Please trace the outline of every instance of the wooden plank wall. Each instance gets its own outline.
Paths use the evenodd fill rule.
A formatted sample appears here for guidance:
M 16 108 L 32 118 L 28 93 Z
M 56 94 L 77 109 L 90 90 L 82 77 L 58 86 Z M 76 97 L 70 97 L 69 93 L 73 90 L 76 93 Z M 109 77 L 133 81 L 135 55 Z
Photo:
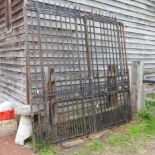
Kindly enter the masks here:
M 118 19 L 124 23 L 125 29 L 126 41 L 126 45 L 128 56 L 128 61 L 130 65 L 132 60 L 143 60 L 145 65 L 145 68 L 150 68 L 155 67 L 155 1 L 149 0 L 119 0 L 89 0 L 81 0 L 83 1 L 77 0 L 67 0 L 70 2 L 74 2 L 83 5 L 87 8 L 91 7 L 92 6 L 105 11 L 105 13 L 109 11 L 114 13 Z
M 12 29 L 9 31 L 6 30 L 6 0 L 0 0 L 0 91 L 1 97 L 0 95 L 1 100 L 9 100 L 17 102 L 24 103 L 26 102 L 26 98 L 25 87 L 26 87 L 25 80 L 25 64 L 24 43 L 24 15 L 23 8 L 24 0 L 11 0 L 11 21 Z
M 67 4 L 71 6 L 74 6 L 75 4 L 80 7 L 87 10 L 91 10 L 91 7 L 95 7 L 97 11 L 98 10 L 102 10 L 105 14 L 114 13 L 119 20 L 123 22 L 125 26 L 126 44 L 128 56 L 128 61 L 130 65 L 133 60 L 144 60 L 145 68 L 150 68 L 155 67 L 155 1 L 153 0 L 100 0 L 61 0 L 57 1 L 53 0 L 35 0 L 38 1 L 47 3 L 51 3 L 55 4 L 56 3 Z
M 114 13 L 119 20 L 123 22 L 125 26 L 126 44 L 128 56 L 128 61 L 130 65 L 132 60 L 144 60 L 145 68 L 150 68 L 155 67 L 155 6 L 155 2 L 152 0 L 117 0 L 61 0 L 57 1 L 53 0 L 35 0 L 53 4 L 58 3 L 74 6 L 75 4 L 83 9 L 90 11 L 93 6 L 98 10 L 102 10 L 105 14 Z M 12 30 L 10 33 L 6 33 L 5 24 L 5 5 L 4 0 L 0 0 L 0 77 L 0 94 L 3 94 L 0 99 L 14 99 L 20 102 L 26 102 L 26 95 L 25 91 L 26 87 L 25 78 L 25 66 L 24 43 L 24 33 L 23 29 L 24 25 L 23 6 L 23 0 L 11 0 L 12 4 Z

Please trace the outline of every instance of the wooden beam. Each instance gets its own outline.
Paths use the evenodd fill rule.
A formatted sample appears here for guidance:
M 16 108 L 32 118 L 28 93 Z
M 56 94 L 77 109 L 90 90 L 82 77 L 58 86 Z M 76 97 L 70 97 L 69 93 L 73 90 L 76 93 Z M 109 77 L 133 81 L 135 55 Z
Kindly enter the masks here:
M 143 81 L 143 67 L 144 65 L 142 61 L 133 61 L 132 64 L 131 79 L 131 104 L 132 112 L 133 116 L 137 113 L 141 111 L 143 109 L 144 103 L 144 96 Z

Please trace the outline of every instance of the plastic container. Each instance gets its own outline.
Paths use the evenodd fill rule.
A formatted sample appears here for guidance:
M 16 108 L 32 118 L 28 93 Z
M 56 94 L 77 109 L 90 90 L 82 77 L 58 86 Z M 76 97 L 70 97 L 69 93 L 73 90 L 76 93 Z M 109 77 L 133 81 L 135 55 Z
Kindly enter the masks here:
M 14 114 L 14 110 L 8 110 L 6 111 L 0 112 L 0 121 L 8 120 L 13 119 L 14 119 L 15 115 Z

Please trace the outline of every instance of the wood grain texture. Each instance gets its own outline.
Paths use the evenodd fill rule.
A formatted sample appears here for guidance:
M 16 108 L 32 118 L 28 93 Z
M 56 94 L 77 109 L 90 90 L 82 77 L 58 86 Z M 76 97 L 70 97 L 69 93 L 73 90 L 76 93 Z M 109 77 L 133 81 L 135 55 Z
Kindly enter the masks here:
M 8 32 L 6 29 L 6 9 L 8 9 L 6 4 L 6 0 L 1 0 L 0 3 L 0 91 L 2 95 L 0 96 L 2 100 L 10 100 L 14 102 L 26 103 L 26 93 L 25 88 L 26 90 L 25 79 L 25 63 L 25 46 L 24 25 L 24 14 L 23 9 L 24 11 L 23 4 L 24 0 L 11 0 L 10 12 L 11 20 L 11 28 Z
M 33 1 L 43 2 L 49 4 L 57 4 L 69 6 L 73 8 L 75 4 L 78 7 L 89 12 L 94 6 L 96 11 L 102 11 L 106 15 L 112 14 L 116 16 L 118 20 L 124 24 L 125 28 L 126 44 L 128 60 L 129 65 L 131 65 L 132 61 L 143 60 L 145 68 L 151 68 L 155 67 L 155 2 L 148 0 L 109 0 L 62 0 L 58 1 L 52 0 L 35 0 Z M 37 26 L 36 15 L 34 12 L 24 11 L 24 4 L 28 3 L 32 0 L 11 0 L 12 4 L 11 8 L 12 12 L 12 30 L 10 33 L 6 33 L 5 24 L 5 0 L 0 0 L 0 77 L 0 94 L 4 94 L 0 96 L 5 100 L 14 100 L 21 103 L 26 103 L 26 99 L 28 95 L 26 93 L 26 76 L 25 37 L 25 30 L 24 17 L 28 17 L 27 23 L 31 28 L 31 24 L 30 18 L 33 18 L 33 26 Z M 50 17 L 47 15 L 41 17 L 41 26 L 48 25 L 49 27 L 51 26 Z M 74 25 L 69 29 L 64 28 L 63 32 L 67 35 L 72 35 L 75 29 Z M 47 46 L 44 41 L 43 39 L 42 46 L 44 50 L 48 46 L 49 50 L 52 48 L 50 44 L 50 34 L 44 39 L 49 39 Z M 30 33 L 28 37 L 30 43 L 28 48 L 33 51 L 32 43 L 32 37 Z M 36 36 L 33 39 L 37 42 L 38 36 L 36 31 Z M 52 26 L 54 27 L 56 26 L 53 21 Z M 42 34 L 47 32 L 42 30 Z M 72 40 L 75 44 L 76 44 L 76 40 Z M 54 51 L 55 57 L 57 51 Z M 53 62 L 56 61 L 53 56 Z M 53 31 L 49 33 L 56 33 Z M 37 43 L 35 46 L 37 50 Z M 58 22 L 58 26 L 60 26 Z M 80 45 L 80 39 L 79 42 Z

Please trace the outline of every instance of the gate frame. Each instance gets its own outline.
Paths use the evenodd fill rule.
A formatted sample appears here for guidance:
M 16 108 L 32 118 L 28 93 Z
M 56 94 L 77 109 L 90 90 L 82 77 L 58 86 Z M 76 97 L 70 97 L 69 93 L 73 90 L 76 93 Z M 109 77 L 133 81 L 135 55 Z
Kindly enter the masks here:
M 104 16 L 103 17 L 105 23 L 108 20 L 110 20 L 119 24 L 121 29 L 119 29 L 120 32 L 117 33 L 119 33 L 121 32 L 122 37 L 121 39 L 124 39 L 120 41 L 124 44 L 122 46 L 120 42 L 119 45 L 121 45 L 123 49 L 120 49 L 124 51 L 123 55 L 122 55 L 124 63 L 124 69 L 127 77 L 126 77 L 128 81 L 128 97 L 130 93 L 129 80 L 128 69 L 127 64 L 126 49 L 125 45 L 124 28 L 122 23 L 118 22 L 117 22 L 116 17 L 107 17 L 100 14 L 95 13 L 91 12 L 91 13 L 84 12 L 84 17 L 86 17 L 91 14 L 94 16 L 92 17 L 93 19 L 95 14 L 96 15 L 100 17 Z M 45 106 L 44 107 L 43 109 L 45 109 L 44 120 L 46 131 L 50 131 L 49 130 L 49 117 L 48 119 L 49 115 L 48 101 L 48 96 L 46 93 L 42 92 L 43 94 L 43 102 L 47 103 L 45 104 L 41 104 Z M 33 100 L 31 97 L 33 96 L 30 87 L 31 83 L 31 79 L 29 82 L 30 97 L 31 109 L 32 117 L 33 131 L 33 135 L 34 135 L 36 135 L 35 131 L 36 133 L 35 127 L 36 125 L 34 121 L 35 114 L 33 110 L 35 105 L 33 105 Z M 88 59 L 90 57 L 89 54 L 90 53 L 89 48 L 89 40 L 86 39 L 86 52 L 88 56 L 87 55 Z M 33 11 L 37 11 L 38 21 L 38 23 L 41 23 L 39 19 L 41 18 L 39 17 L 41 12 L 44 13 L 42 14 L 47 13 L 45 10 L 41 11 L 40 8 L 38 11 L 35 7 L 36 10 Z M 39 51 L 40 57 L 44 57 L 42 55 L 43 53 L 41 45 L 42 42 L 40 37 L 37 38 L 40 38 L 39 45 L 40 49 Z M 93 83 L 91 78 L 92 78 L 91 74 L 91 69 L 87 69 L 90 70 L 90 73 L 89 78 L 91 84 L 92 82 L 91 89 L 91 94 L 95 94 L 93 92 Z M 39 112 L 38 115 L 38 119 L 41 119 L 41 111 L 39 111 L 43 108 L 39 106 L 41 105 L 38 105 Z M 47 132 L 42 136 L 45 136 L 45 143 L 48 139 L 49 133 Z M 86 37 L 88 34 L 87 26 L 85 26 L 85 34 L 85 38 L 89 38 L 87 37 Z M 31 78 L 29 65 L 28 68 L 29 73 L 28 76 L 30 80 Z M 29 54 L 29 52 L 28 52 L 27 57 L 28 63 L 30 63 Z M 41 29 L 39 24 L 39 30 L 38 28 L 39 35 L 38 35 L 39 37 L 41 33 Z M 94 132 L 98 131 L 95 129 L 96 128 L 96 124 L 94 120 L 94 131 Z M 42 72 L 43 78 L 45 73 L 43 72 L 44 68 L 43 69 L 42 67 Z M 79 11 L 81 11 L 80 9 L 78 10 L 76 8 L 76 6 L 73 10 Z M 46 80 L 44 79 L 42 79 L 43 83 L 45 84 L 44 80 L 45 82 Z M 126 121 L 128 121 L 131 119 L 130 116 L 129 117 Z M 27 8 L 27 10 L 31 9 L 33 10 L 34 8 Z M 43 59 L 41 59 L 41 64 L 43 64 Z M 91 95 L 92 100 L 91 100 L 93 103 L 93 96 Z M 129 103 L 129 97 L 128 100 L 128 106 L 130 107 Z M 39 136 L 40 135 L 43 133 L 39 132 Z M 27 41 L 27 46 L 28 46 L 29 42 L 28 44 L 28 39 Z M 57 14 L 59 14 L 59 12 L 54 13 Z M 34 140 L 37 138 L 34 136 Z M 128 112 L 130 113 L 130 108 Z M 41 136 L 43 140 L 44 138 L 44 137 L 43 137 Z M 27 47 L 27 51 L 28 51 L 28 47 Z M 88 64 L 91 62 L 87 62 Z M 43 87 L 46 85 L 41 86 Z M 86 22 L 85 19 L 84 22 Z M 96 119 L 97 118 L 93 119 L 96 120 Z M 43 65 L 41 66 L 43 67 Z M 109 72 L 108 74 L 110 74 Z M 46 116 L 46 120 L 45 118 Z M 27 30 L 28 32 L 28 29 Z M 89 72 L 88 73 L 89 75 Z

